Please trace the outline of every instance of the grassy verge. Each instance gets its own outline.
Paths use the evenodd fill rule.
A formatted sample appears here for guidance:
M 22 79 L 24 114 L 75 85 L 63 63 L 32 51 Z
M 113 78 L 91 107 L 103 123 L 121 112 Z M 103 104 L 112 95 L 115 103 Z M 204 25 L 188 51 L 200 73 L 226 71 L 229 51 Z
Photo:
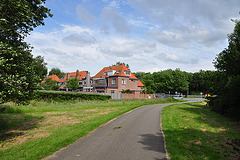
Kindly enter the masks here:
M 176 159 L 180 160 L 191 159 L 209 159 L 228 160 L 240 159 L 240 122 L 234 122 L 227 119 L 213 112 L 206 106 L 204 102 L 198 103 L 184 104 L 172 105 L 164 108 L 162 112 L 162 119 L 163 131 L 165 135 L 167 149 L 170 156 L 172 160 Z
M 125 100 L 94 101 L 70 102 L 54 102 L 50 103 L 33 101 L 27 106 L 16 106 L 12 104 L 8 104 L 4 107 L 8 108 L 2 113 L 0 113 L 0 145 L 0 159 L 4 160 L 5 159 L 11 160 L 20 159 L 31 159 L 31 160 L 43 158 L 68 145 L 74 142 L 78 139 L 86 135 L 93 130 L 101 125 L 118 116 L 135 108 L 145 105 L 161 103 L 175 102 L 179 100 L 170 99 L 156 100 L 145 99 Z

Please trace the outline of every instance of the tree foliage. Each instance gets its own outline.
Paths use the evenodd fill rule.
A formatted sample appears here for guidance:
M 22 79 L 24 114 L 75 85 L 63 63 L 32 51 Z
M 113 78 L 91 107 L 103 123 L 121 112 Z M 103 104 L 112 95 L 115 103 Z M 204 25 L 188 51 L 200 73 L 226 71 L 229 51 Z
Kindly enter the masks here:
M 76 76 L 75 78 L 69 79 L 67 82 L 67 87 L 72 89 L 75 90 L 79 88 L 79 82 Z
M 50 72 L 49 71 L 49 75 L 56 75 L 60 78 L 61 78 L 66 74 L 63 72 L 58 68 L 52 68 Z
M 134 73 L 137 78 L 145 85 L 145 93 L 169 93 L 169 90 L 172 94 L 173 93 L 177 92 L 186 93 L 189 87 L 189 74 L 186 72 L 181 71 L 180 69 L 173 70 L 169 69 L 164 71 L 154 72 L 153 74 L 149 73 L 140 72 L 136 73 Z
M 112 66 L 121 65 L 123 65 L 123 63 L 129 70 L 130 68 L 129 64 L 125 64 L 126 63 L 122 62 L 118 61 L 120 62 L 115 62 L 117 63 Z
M 48 64 L 44 62 L 44 57 L 38 56 L 37 57 L 33 59 L 33 65 L 35 73 L 38 75 L 41 80 L 42 80 L 46 77 L 47 73 L 47 70 L 48 72 L 46 65 Z
M 44 25 L 43 19 L 49 16 L 52 16 L 49 9 L 44 6 L 45 0 L 23 0 L 19 1 L 11 0 L 1 0 L 0 3 L 0 103 L 3 103 L 7 101 L 13 101 L 17 103 L 25 102 L 32 98 L 35 89 L 37 89 L 38 82 L 40 82 L 41 75 L 37 71 L 38 65 L 43 63 L 42 58 L 38 58 L 34 59 L 31 53 L 32 47 L 24 41 L 24 38 L 36 27 L 40 25 Z
M 42 86 L 44 90 L 58 90 L 59 88 L 58 84 L 57 86 L 57 81 L 50 79 L 52 78 L 47 78 L 44 83 L 41 84 L 41 86 Z
M 0 5 L 0 41 L 8 44 L 12 46 L 20 46 L 25 45 L 27 44 L 23 41 L 26 36 L 35 28 L 40 25 L 44 25 L 44 18 L 47 18 L 48 16 L 52 16 L 49 9 L 44 6 L 43 4 L 47 0 L 22 0 L 18 1 L 14 0 L 1 0 Z
M 228 35 L 228 39 L 229 43 L 228 48 L 225 48 L 222 52 L 218 54 L 214 62 L 213 61 L 214 65 L 218 71 L 219 75 L 219 79 L 217 85 L 215 89 L 218 96 L 214 101 L 213 105 L 214 103 L 213 109 L 218 112 L 224 114 L 226 114 L 232 117 L 235 117 L 240 119 L 240 107 L 239 103 L 240 87 L 240 22 L 239 20 L 235 20 L 235 27 L 233 33 L 232 33 Z
M 199 70 L 201 71 L 191 74 L 189 82 L 189 90 L 191 95 L 191 92 L 200 93 L 200 92 L 212 94 L 215 94 L 215 88 L 214 90 L 216 83 L 214 83 L 218 80 L 217 77 L 217 72 L 215 71 L 209 71 Z

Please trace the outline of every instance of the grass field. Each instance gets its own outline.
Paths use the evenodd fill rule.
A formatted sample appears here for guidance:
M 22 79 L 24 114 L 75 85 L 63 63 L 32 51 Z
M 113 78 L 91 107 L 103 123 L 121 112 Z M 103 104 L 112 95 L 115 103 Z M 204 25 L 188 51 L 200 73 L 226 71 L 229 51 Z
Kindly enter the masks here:
M 172 160 L 184 160 L 189 159 L 200 160 L 204 159 L 215 160 L 240 160 L 240 122 L 234 122 L 219 115 L 215 113 L 210 111 L 210 108 L 203 102 L 200 103 L 196 103 L 184 104 L 173 105 L 165 107 L 162 112 L 162 123 L 163 131 L 165 135 L 166 145 L 168 153 Z
M 0 159 L 3 160 L 30 159 L 28 160 L 41 159 L 70 144 L 82 137 L 86 135 L 93 130 L 112 119 L 135 108 L 145 105 L 161 103 L 175 102 L 179 100 L 170 99 L 156 100 L 145 99 L 131 100 L 123 100 L 95 101 L 65 102 L 59 103 L 55 102 L 49 103 L 32 101 L 28 106 L 16 106 L 10 103 L 5 105 L 7 109 L 2 113 L 0 113 Z

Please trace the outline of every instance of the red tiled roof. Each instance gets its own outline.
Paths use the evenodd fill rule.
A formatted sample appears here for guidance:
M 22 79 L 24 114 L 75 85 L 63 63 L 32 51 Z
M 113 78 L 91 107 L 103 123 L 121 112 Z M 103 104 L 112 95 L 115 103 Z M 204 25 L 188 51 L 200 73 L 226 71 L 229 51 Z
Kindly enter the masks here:
M 140 87 L 144 87 L 144 85 L 139 79 L 138 81 L 138 86 Z
M 132 79 L 137 79 L 135 75 L 131 73 L 131 72 L 124 64 L 122 65 L 113 66 L 105 67 L 92 78 L 99 78 L 110 77 L 107 74 L 108 71 L 115 70 L 115 73 L 111 76 L 126 76 Z M 130 71 L 131 75 L 127 75 L 123 72 L 126 71 Z M 106 73 L 105 75 L 103 74 Z
M 81 80 L 86 77 L 87 73 L 87 71 L 79 71 L 79 73 L 77 79 Z M 76 77 L 77 72 L 70 72 L 72 73 L 67 73 L 69 74 L 69 78 L 74 77 Z M 67 74 L 65 74 L 63 78 L 60 78 L 62 79 L 58 81 L 60 82 L 66 82 L 67 80 Z
M 49 75 L 48 77 L 44 78 L 44 80 L 40 83 L 44 83 L 47 78 L 52 78 L 50 79 L 54 80 L 58 82 L 60 80 L 58 76 L 56 75 Z
M 110 75 L 112 76 L 124 76 L 128 77 L 132 79 L 137 79 L 137 77 L 133 74 L 131 72 L 124 64 L 120 65 L 114 66 L 105 67 L 92 78 L 99 78 L 110 77 L 107 74 L 108 71 L 114 70 L 116 72 L 112 74 L 114 75 Z M 142 82 L 139 79 L 138 82 L 138 86 L 144 86 Z M 125 71 L 130 71 L 131 74 L 129 75 L 127 75 L 123 72 Z

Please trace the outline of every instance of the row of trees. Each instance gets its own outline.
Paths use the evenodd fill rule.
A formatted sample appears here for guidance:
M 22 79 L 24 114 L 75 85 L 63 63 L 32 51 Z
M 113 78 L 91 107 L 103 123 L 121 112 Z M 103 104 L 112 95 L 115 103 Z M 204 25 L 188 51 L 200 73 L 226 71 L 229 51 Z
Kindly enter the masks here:
M 167 70 L 151 73 L 153 74 L 149 73 L 140 72 L 134 73 L 137 78 L 142 81 L 145 86 L 143 93 L 169 93 L 173 94 L 176 92 L 186 94 L 200 94 L 200 92 L 207 93 L 213 93 L 213 89 L 215 78 L 216 72 L 214 71 L 205 71 L 201 70 L 198 72 L 194 73 L 190 73 L 183 71 L 179 69 L 173 70 L 169 69 Z

